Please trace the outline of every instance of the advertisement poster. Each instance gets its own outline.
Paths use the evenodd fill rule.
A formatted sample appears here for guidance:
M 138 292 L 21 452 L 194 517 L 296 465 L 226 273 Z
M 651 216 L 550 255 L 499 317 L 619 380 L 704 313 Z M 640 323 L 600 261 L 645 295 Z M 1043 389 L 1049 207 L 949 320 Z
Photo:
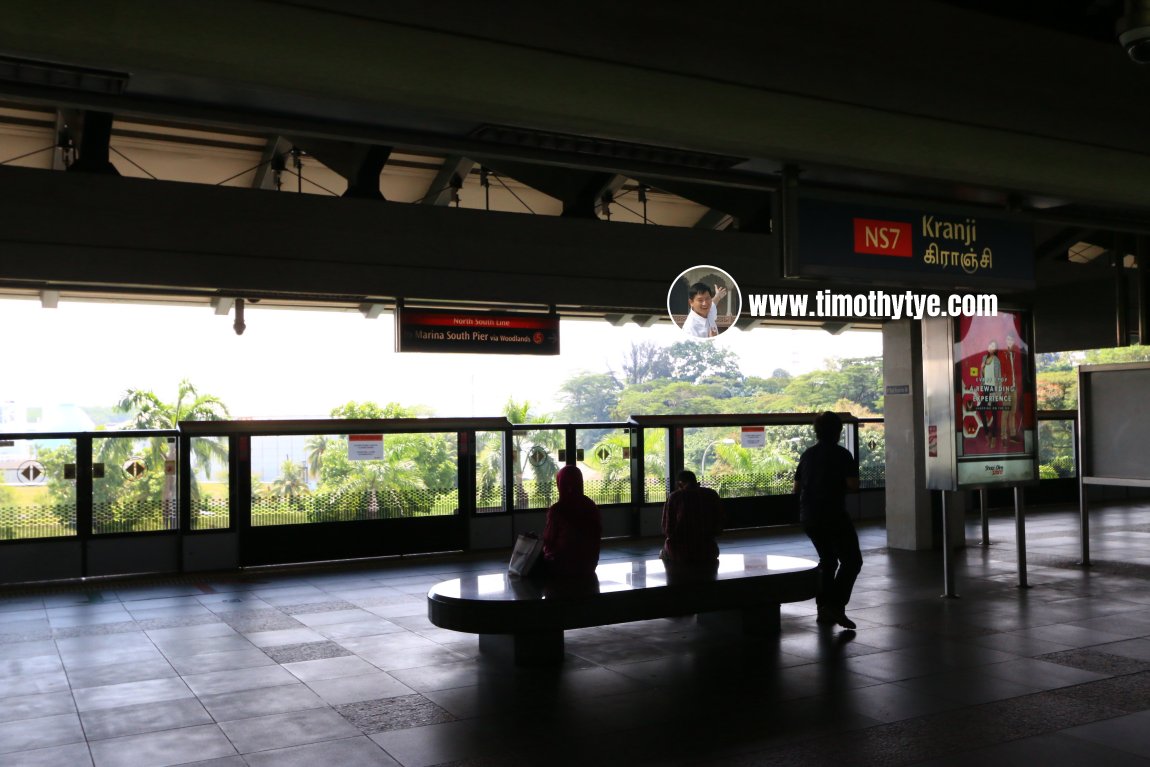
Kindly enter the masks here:
M 1033 363 L 1027 323 L 1020 312 L 1000 311 L 996 317 L 962 317 L 958 319 L 954 353 L 956 388 L 956 456 L 959 461 L 960 483 L 1025 481 L 1033 479 L 1033 464 L 1036 448 L 1036 423 Z

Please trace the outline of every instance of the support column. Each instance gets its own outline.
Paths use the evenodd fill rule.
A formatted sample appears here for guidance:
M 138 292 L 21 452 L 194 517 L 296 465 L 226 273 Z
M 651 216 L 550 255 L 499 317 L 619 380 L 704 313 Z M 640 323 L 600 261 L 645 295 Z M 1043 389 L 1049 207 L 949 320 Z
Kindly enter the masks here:
M 885 390 L 884 407 L 886 450 L 886 520 L 888 544 L 891 548 L 914 550 L 930 549 L 933 545 L 933 522 L 930 493 L 925 489 L 925 442 L 923 410 L 921 323 L 911 320 L 890 321 L 883 325 L 883 369 Z
M 926 489 L 925 455 L 926 440 L 924 411 L 922 342 L 921 323 L 913 320 L 890 321 L 883 325 L 884 383 L 885 387 L 884 408 L 886 443 L 886 518 L 888 546 L 897 549 L 924 550 L 943 546 L 940 511 L 933 508 L 931 492 Z M 965 492 L 948 492 L 946 499 L 949 523 L 948 540 L 954 548 L 965 548 L 965 513 L 968 505 Z

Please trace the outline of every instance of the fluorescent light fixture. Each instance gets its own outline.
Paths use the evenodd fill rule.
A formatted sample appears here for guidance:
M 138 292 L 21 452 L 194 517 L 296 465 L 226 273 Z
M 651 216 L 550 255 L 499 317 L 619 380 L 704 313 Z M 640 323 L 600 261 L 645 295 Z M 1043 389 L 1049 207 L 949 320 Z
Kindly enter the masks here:
M 0 56 L 0 80 L 13 81 L 32 85 L 115 95 L 123 94 L 130 76 L 126 73 L 20 58 Z
M 1107 249 L 1090 243 L 1080 241 L 1071 246 L 1068 250 L 1068 259 L 1070 262 L 1083 264 L 1091 262 L 1101 255 L 1107 252 Z

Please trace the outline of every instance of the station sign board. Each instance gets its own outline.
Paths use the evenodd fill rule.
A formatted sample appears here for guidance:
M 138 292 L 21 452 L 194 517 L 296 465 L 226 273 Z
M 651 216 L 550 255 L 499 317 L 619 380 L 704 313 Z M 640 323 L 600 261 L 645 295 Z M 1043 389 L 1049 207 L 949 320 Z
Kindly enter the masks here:
M 843 197 L 814 197 L 801 193 L 797 203 L 797 232 L 791 246 L 790 277 L 813 277 L 930 288 L 981 287 L 1032 287 L 1034 282 L 1033 227 L 1028 222 L 1005 213 L 926 205 L 901 208 Z
M 447 309 L 422 309 L 400 308 L 396 310 L 396 351 L 401 352 L 428 352 L 498 354 L 559 355 L 559 315 L 498 312 L 459 311 Z

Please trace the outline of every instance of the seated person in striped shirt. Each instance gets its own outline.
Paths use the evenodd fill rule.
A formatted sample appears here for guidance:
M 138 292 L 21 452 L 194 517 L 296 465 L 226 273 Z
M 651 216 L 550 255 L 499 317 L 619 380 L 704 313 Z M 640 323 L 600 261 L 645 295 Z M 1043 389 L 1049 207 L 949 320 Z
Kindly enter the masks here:
M 660 556 L 668 563 L 688 565 L 716 565 L 720 551 L 714 538 L 723 530 L 724 518 L 720 497 L 714 490 L 700 486 L 694 473 L 685 469 L 678 474 L 677 489 L 668 497 L 663 510 L 662 527 L 667 538 Z

